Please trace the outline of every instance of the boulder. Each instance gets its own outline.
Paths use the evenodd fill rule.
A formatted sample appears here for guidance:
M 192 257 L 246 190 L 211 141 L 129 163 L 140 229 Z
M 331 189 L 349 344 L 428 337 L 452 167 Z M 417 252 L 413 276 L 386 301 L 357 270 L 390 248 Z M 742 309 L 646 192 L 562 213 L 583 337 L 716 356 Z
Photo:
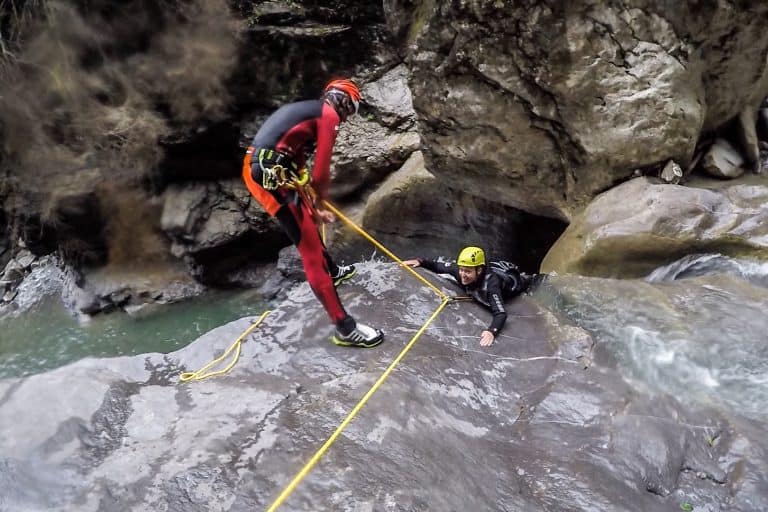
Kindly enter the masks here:
M 413 130 L 400 133 L 394 133 L 376 122 L 360 119 L 354 119 L 342 125 L 334 152 L 332 174 L 333 183 L 328 194 L 335 200 L 343 199 L 361 191 L 365 188 L 370 188 L 402 165 L 414 151 L 418 150 L 420 145 L 419 135 Z
M 29 250 L 23 249 L 17 254 L 15 258 L 19 265 L 26 270 L 29 270 L 37 258 Z
M 705 183 L 712 189 L 675 185 L 658 184 L 647 178 L 636 178 L 600 195 L 571 223 L 546 256 L 541 267 L 544 272 L 573 273 L 590 276 L 637 277 L 688 254 L 704 252 L 715 252 L 733 256 L 746 256 L 768 260 L 768 184 L 763 179 L 752 182 L 721 184 Z
M 250 261 L 272 261 L 276 259 L 279 250 L 289 243 L 281 228 L 253 199 L 239 177 L 220 182 L 201 182 L 173 185 L 166 190 L 161 221 L 161 226 L 171 239 L 173 254 L 189 263 L 194 275 L 207 283 L 228 283 L 228 274 Z
M 411 92 L 408 85 L 408 80 L 410 76 L 408 69 L 404 64 L 400 64 L 382 75 L 380 79 L 366 83 L 362 86 L 361 91 L 364 101 L 361 117 L 371 117 L 385 126 L 403 131 L 415 128 L 416 119 Z
M 295 246 L 291 245 L 280 251 L 278 260 L 276 266 L 278 272 L 291 281 L 296 282 L 305 279 L 302 260 Z
M 333 183 L 329 194 L 335 199 L 342 199 L 379 182 L 390 173 L 401 167 L 413 152 L 419 149 L 421 142 L 415 126 L 415 118 L 410 91 L 407 82 L 408 74 L 406 68 L 401 65 L 385 74 L 378 80 L 365 84 L 362 89 L 364 105 L 359 116 L 354 116 L 342 125 L 334 150 L 332 173 Z
M 64 292 L 67 305 L 76 312 L 90 315 L 119 309 L 128 311 L 152 303 L 173 303 L 199 295 L 204 291 L 204 287 L 190 276 L 184 264 L 178 260 L 165 261 L 159 260 L 133 266 L 121 265 L 108 265 L 87 271 L 78 284 L 72 281 L 65 282 L 67 288 Z
M 290 245 L 280 250 L 276 264 L 270 264 L 246 267 L 246 271 L 241 270 L 236 273 L 234 283 L 238 285 L 255 288 L 258 295 L 267 301 L 283 301 L 295 285 L 306 281 L 302 260 L 295 246 Z M 246 276 L 241 276 L 244 272 Z
M 7 282 L 8 289 L 5 295 L 6 304 L 0 305 L 0 317 L 7 315 L 21 317 L 50 296 L 60 295 L 67 285 L 71 283 L 71 274 L 66 276 L 62 271 L 63 265 L 58 257 L 51 255 L 42 257 L 38 260 L 36 265 L 28 272 L 21 271 L 14 279 Z M 0 283 L 4 282 L 0 278 Z
M 535 214 L 569 219 L 596 194 L 629 177 L 633 171 L 673 159 L 686 168 L 702 133 L 714 132 L 765 96 L 768 89 L 764 79 L 768 34 L 763 30 L 768 4 L 745 4 L 736 9 L 724 4 L 652 4 L 637 0 L 614 5 L 585 0 L 570 2 L 566 8 L 548 4 L 512 5 L 492 0 L 453 3 L 386 1 L 384 12 L 409 50 L 410 82 L 427 168 L 458 188 L 480 195 L 483 187 L 494 189 L 503 203 Z
M 6 265 L 2 275 L 2 279 L 7 282 L 18 282 L 22 280 L 26 273 L 25 270 L 26 270 L 25 266 L 21 265 L 17 259 L 11 259 Z
M 758 111 L 751 106 L 747 106 L 738 117 L 740 152 L 744 159 L 745 167 L 756 173 L 759 173 L 760 166 L 758 138 L 757 133 L 757 117 Z

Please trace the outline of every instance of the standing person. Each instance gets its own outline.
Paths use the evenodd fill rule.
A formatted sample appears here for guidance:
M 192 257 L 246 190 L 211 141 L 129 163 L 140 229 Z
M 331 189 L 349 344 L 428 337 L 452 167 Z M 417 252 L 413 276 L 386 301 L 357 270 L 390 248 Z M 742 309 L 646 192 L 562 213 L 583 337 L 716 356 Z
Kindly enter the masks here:
M 338 266 L 333 262 L 319 236 L 318 223 L 329 223 L 335 221 L 334 214 L 324 208 L 323 203 L 328 194 L 332 151 L 340 124 L 358 111 L 361 95 L 356 83 L 346 79 L 339 79 L 328 82 L 320 99 L 295 102 L 282 106 L 269 117 L 259 129 L 246 153 L 243 166 L 243 178 L 249 191 L 268 213 L 277 219 L 285 232 L 297 248 L 302 260 L 307 281 L 328 314 L 336 329 L 331 342 L 341 346 L 374 347 L 383 341 L 383 332 L 355 320 L 343 308 L 335 288 L 340 282 L 351 277 L 355 270 L 354 265 Z M 307 194 L 304 185 L 310 179 L 304 164 L 314 149 L 315 154 L 311 180 L 317 197 Z
M 526 290 L 531 284 L 533 277 L 519 271 L 516 265 L 505 261 L 493 261 L 486 266 L 485 252 L 480 248 L 471 246 L 463 249 L 460 253 L 456 261 L 443 262 L 434 260 L 420 258 L 407 260 L 402 263 L 412 267 L 417 267 L 421 266 L 430 271 L 440 274 L 448 274 L 462 287 L 465 293 L 491 310 L 492 314 L 492 321 L 486 330 L 482 331 L 480 338 L 480 346 L 490 346 L 505 324 L 507 316 L 504 306 L 504 300 L 518 295 Z

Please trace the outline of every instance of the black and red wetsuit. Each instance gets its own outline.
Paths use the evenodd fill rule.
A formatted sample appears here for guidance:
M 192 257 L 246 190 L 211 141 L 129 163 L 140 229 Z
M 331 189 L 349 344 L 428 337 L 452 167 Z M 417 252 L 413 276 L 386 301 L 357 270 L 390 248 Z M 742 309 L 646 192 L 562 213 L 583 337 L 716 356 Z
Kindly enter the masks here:
M 243 166 L 243 178 L 248 189 L 270 215 L 276 218 L 298 250 L 301 256 L 307 280 L 333 322 L 337 324 L 346 318 L 347 314 L 340 301 L 329 272 L 337 270 L 320 238 L 311 205 L 298 199 L 295 192 L 285 187 L 266 187 L 265 174 L 274 162 L 293 170 L 303 168 L 308 155 L 316 144 L 312 182 L 320 202 L 327 197 L 330 179 L 330 165 L 333 148 L 341 119 L 333 107 L 322 100 L 309 100 L 284 105 L 272 114 L 259 129 L 246 153 Z M 274 151 L 272 158 L 266 160 L 258 158 L 262 149 Z

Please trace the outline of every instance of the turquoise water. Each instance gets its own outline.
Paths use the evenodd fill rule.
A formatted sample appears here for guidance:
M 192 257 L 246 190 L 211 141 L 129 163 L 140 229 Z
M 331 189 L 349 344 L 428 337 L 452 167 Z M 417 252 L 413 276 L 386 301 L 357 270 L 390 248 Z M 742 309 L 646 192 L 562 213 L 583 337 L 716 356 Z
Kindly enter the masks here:
M 154 305 L 134 315 L 118 312 L 94 316 L 86 321 L 80 321 L 67 311 L 57 296 L 50 296 L 42 300 L 29 311 L 17 317 L 0 317 L 0 378 L 26 376 L 61 366 L 88 356 L 107 357 L 157 352 L 166 353 L 180 349 L 215 327 L 242 317 L 261 314 L 268 306 L 254 290 L 245 291 L 209 292 L 200 297 L 174 304 Z

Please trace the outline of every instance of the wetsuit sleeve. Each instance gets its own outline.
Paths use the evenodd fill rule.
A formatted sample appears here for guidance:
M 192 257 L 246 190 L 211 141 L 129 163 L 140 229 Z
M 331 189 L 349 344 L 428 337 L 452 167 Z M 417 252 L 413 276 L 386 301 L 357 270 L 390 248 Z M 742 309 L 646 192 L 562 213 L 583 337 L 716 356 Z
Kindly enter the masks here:
M 492 314 L 492 319 L 488 330 L 496 337 L 503 327 L 507 318 L 507 314 L 504 307 L 501 278 L 494 274 L 490 274 L 487 284 L 488 301 Z
M 333 149 L 338 129 L 340 123 L 340 119 L 333 107 L 326 103 L 323 103 L 321 116 L 317 120 L 317 144 L 312 175 L 314 184 L 320 200 L 327 199 L 330 180 L 330 166 Z
M 453 262 L 442 262 L 434 260 L 418 258 L 421 267 L 438 274 L 449 274 L 458 282 L 460 282 L 458 271 L 458 266 Z

